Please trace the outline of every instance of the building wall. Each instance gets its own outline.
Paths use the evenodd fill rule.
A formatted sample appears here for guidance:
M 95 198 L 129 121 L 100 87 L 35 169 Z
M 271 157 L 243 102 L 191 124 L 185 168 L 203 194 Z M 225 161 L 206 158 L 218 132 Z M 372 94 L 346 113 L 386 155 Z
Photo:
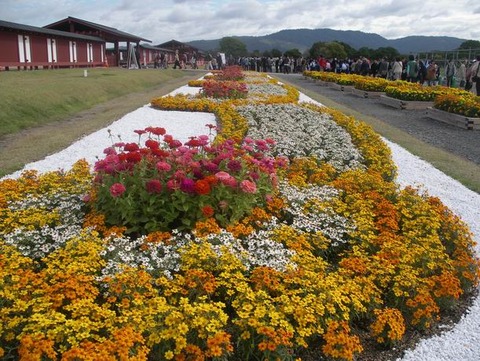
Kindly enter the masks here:
M 4 31 L 0 30 L 0 67 L 8 69 L 13 68 L 22 69 L 45 68 L 85 66 L 103 66 L 105 57 L 105 44 L 100 42 L 96 42 L 85 39 L 62 37 L 57 37 L 47 34 L 25 33 L 21 31 Z
M 18 62 L 18 38 L 16 33 L 6 32 L 0 32 L 0 62 Z
M 43 36 L 33 35 L 30 36 L 31 58 L 30 62 L 48 62 L 47 49 L 47 37 Z

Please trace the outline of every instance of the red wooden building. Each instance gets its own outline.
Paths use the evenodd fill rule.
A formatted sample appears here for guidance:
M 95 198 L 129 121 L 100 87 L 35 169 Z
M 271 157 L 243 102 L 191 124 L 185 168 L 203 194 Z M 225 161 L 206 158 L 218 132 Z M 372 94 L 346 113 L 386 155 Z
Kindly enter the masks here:
M 105 40 L 96 36 L 82 34 L 78 34 L 55 30 L 2 21 L 0 21 L 0 68 L 7 69 L 13 68 L 22 69 L 54 68 L 65 67 L 86 67 L 103 66 L 105 63 Z
M 67 18 L 45 26 L 45 28 L 57 30 L 72 33 L 93 36 L 103 39 L 105 43 L 113 43 L 113 52 L 109 53 L 108 62 L 108 66 L 120 66 L 120 50 L 119 52 L 120 43 L 126 43 L 126 48 L 128 49 L 131 43 L 138 45 L 142 41 L 151 43 L 151 41 L 135 35 L 124 32 L 114 28 L 76 18 L 72 17 L 67 17 Z
M 193 56 L 196 59 L 197 67 L 203 67 L 205 62 L 205 53 L 201 50 L 188 44 L 180 42 L 176 40 L 171 40 L 169 41 L 155 46 L 161 48 L 168 49 L 174 52 L 178 50 L 180 59 L 179 59 L 183 66 L 191 66 L 191 60 Z

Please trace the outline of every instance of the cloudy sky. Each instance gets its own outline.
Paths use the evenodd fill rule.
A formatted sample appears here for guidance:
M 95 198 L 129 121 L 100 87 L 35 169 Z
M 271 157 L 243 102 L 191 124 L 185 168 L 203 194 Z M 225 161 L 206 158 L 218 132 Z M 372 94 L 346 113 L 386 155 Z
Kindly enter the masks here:
M 217 39 L 226 36 L 262 36 L 286 29 L 309 28 L 307 29 L 328 28 L 339 30 L 358 30 L 369 33 L 376 33 L 388 39 L 394 39 L 411 35 L 442 36 L 451 36 L 469 40 L 480 40 L 480 1 L 476 0 L 359 0 L 355 1 L 349 0 L 314 1 L 309 0 L 108 0 L 0 0 L 0 20 L 41 27 L 70 16 L 112 27 L 150 40 L 155 44 L 162 43 L 173 39 L 184 42 L 195 40 Z

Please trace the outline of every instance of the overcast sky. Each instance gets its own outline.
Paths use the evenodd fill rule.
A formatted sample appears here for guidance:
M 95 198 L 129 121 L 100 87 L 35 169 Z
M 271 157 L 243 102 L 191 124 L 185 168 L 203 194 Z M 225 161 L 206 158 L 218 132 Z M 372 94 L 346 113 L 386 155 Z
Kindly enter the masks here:
M 151 40 L 154 45 L 174 39 L 183 42 L 198 40 L 218 39 L 227 36 L 262 36 L 286 29 L 309 28 L 307 29 L 328 28 L 339 30 L 357 30 L 369 33 L 376 33 L 388 39 L 394 39 L 412 35 L 439 36 L 451 36 L 469 40 L 480 40 L 480 0 L 337 0 L 322 1 L 302 0 L 93 0 L 0 0 L 0 20 L 41 27 L 70 16 L 112 27 Z

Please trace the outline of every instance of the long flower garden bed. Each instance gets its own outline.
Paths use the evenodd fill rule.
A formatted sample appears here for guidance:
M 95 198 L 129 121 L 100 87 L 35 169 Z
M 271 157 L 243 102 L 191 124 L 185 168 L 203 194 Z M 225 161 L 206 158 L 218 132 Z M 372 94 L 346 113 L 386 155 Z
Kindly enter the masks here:
M 432 107 L 434 111 L 427 111 L 428 116 L 433 119 L 449 123 L 470 130 L 478 129 L 476 118 L 480 118 L 480 98 L 472 93 L 461 89 L 441 86 L 424 86 L 417 83 L 411 83 L 403 81 L 391 81 L 380 78 L 375 78 L 353 74 L 338 74 L 329 72 L 305 71 L 304 76 L 326 84 L 341 90 L 347 87 L 352 88 L 352 93 L 361 97 L 378 99 L 380 103 L 399 109 L 424 110 Z
M 216 74 L 198 96 L 179 95 L 153 99 L 151 105 L 157 109 L 210 112 L 216 114 L 218 134 L 212 144 L 207 136 L 196 137 L 183 144 L 169 136 L 163 128 L 138 129 L 139 143 L 115 143 L 95 165 L 94 172 L 85 161 L 78 161 L 71 171 L 40 174 L 30 170 L 17 180 L 3 180 L 0 185 L 0 356 L 5 360 L 297 360 L 313 354 L 339 360 L 351 360 L 364 349 L 361 340 L 392 348 L 409 332 L 426 330 L 478 283 L 479 270 L 471 235 L 464 223 L 438 200 L 411 188 L 399 189 L 394 182 L 396 171 L 388 148 L 370 127 L 338 112 L 315 105 L 298 103 L 298 91 L 262 75 L 242 72 L 228 67 L 224 73 Z

